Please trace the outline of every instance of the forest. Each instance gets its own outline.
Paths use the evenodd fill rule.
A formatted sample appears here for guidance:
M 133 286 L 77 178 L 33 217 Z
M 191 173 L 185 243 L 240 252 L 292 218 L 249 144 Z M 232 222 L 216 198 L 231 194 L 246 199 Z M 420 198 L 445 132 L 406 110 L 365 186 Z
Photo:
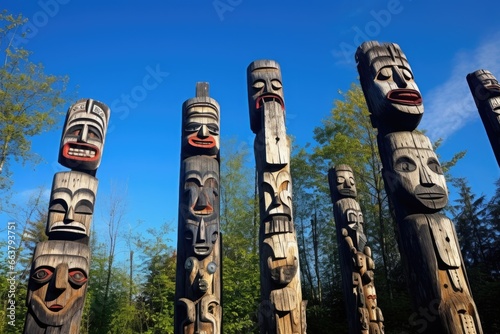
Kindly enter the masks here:
M 291 168 L 293 187 L 293 215 L 298 239 L 303 300 L 307 300 L 307 328 L 309 333 L 348 333 L 344 304 L 335 224 L 327 178 L 328 168 L 340 164 L 347 164 L 352 167 L 357 181 L 358 197 L 364 216 L 364 230 L 373 253 L 378 306 L 383 310 L 386 333 L 414 333 L 416 319 L 421 316 L 432 317 L 432 310 L 421 310 L 419 315 L 412 310 L 395 234 L 395 218 L 384 188 L 375 130 L 370 123 L 369 114 L 361 87 L 354 82 L 350 89 L 341 93 L 330 113 L 314 131 L 314 142 L 305 146 L 293 145 Z M 127 193 L 117 184 L 106 201 L 104 218 L 96 216 L 93 223 L 104 226 L 107 233 L 90 236 L 91 264 L 87 293 L 80 334 L 121 333 L 173 333 L 176 266 L 176 250 L 168 235 L 177 228 L 177 221 L 159 222 L 157 229 L 127 229 Z M 25 302 L 32 255 L 36 244 L 47 239 L 45 234 L 48 204 L 42 189 L 25 204 L 8 202 L 10 188 L 8 162 L 4 157 L 14 154 L 20 159 L 30 159 L 30 141 L 43 130 L 51 129 L 55 121 L 54 109 L 65 101 L 60 93 L 67 79 L 45 75 L 42 68 L 29 62 L 29 52 L 12 53 L 7 49 L 6 60 L 0 68 L 0 159 L 0 189 L 2 193 L 1 210 L 15 217 L 16 230 L 15 245 L 7 239 L 0 242 L 0 258 L 10 260 L 10 246 L 15 248 L 13 261 L 16 265 L 14 326 L 10 323 L 8 297 L 11 286 L 9 260 L 0 263 L 0 333 L 21 333 L 26 313 Z M 258 198 L 252 149 L 237 139 L 222 139 L 220 188 L 221 210 L 223 298 L 223 334 L 259 333 L 258 312 L 259 299 Z M 458 151 L 449 161 L 441 161 L 449 187 L 457 196 L 446 208 L 446 215 L 454 221 L 473 294 L 485 333 L 500 333 L 499 307 L 500 289 L 500 178 L 496 183 L 496 192 L 490 197 L 475 193 L 464 175 L 454 175 L 453 168 L 467 152 Z M 45 98 L 35 103 L 54 106 L 41 113 L 28 106 L 12 112 L 15 96 L 29 97 L 34 92 Z M 0 30 L 1 38 L 23 18 L 3 13 L 0 20 L 9 23 Z M 126 256 L 118 255 L 117 244 L 126 244 Z M 0 230 L 6 236 L 10 225 L 6 223 Z M 441 141 L 433 143 L 438 155 Z

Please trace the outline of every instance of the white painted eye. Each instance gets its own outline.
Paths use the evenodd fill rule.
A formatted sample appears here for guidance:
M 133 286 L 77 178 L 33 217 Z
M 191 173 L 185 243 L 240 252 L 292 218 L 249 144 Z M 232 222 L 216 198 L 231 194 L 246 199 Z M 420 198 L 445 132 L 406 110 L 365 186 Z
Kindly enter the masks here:
M 271 84 L 273 89 L 276 90 L 278 90 L 282 88 L 282 85 L 280 81 L 275 79 L 273 80 L 271 80 Z
M 253 88 L 258 89 L 260 89 L 264 87 L 265 85 L 266 84 L 262 81 L 256 81 L 255 83 L 254 81 Z
M 383 67 L 379 72 L 376 79 L 384 81 L 387 80 L 392 77 L 392 69 L 389 67 Z
M 406 68 L 402 69 L 402 71 L 403 75 L 406 80 L 411 80 L 413 78 L 412 73 L 407 69 Z

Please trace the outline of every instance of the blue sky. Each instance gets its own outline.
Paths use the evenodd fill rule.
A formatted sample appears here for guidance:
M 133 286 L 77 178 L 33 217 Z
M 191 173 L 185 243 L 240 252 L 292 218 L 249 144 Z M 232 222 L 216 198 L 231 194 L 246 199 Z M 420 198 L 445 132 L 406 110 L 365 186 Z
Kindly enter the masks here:
M 287 131 L 301 145 L 312 141 L 313 131 L 330 112 L 339 90 L 347 90 L 358 77 L 353 56 L 356 47 L 365 40 L 398 43 L 407 56 L 424 99 L 425 113 L 420 126 L 434 140 L 440 137 L 445 140 L 438 153 L 446 160 L 459 150 L 468 150 L 467 155 L 453 171 L 454 176 L 467 176 L 474 192 L 491 196 L 500 173 L 465 79 L 467 74 L 481 68 L 487 69 L 500 79 L 500 2 L 479 0 L 472 2 L 408 0 L 370 1 L 365 0 L 345 1 L 196 0 L 174 0 L 112 1 L 43 0 L 39 1 L 11 1 L 4 7 L 12 13 L 21 13 L 31 20 L 33 30 L 22 43 L 25 48 L 33 51 L 32 61 L 44 63 L 47 73 L 70 76 L 70 88 L 76 92 L 76 98 L 96 98 L 111 107 L 111 119 L 101 165 L 97 173 L 100 181 L 93 229 L 102 229 L 102 204 L 110 192 L 111 184 L 128 185 L 126 224 L 133 227 L 142 219 L 141 230 L 167 221 L 176 226 L 177 218 L 181 123 L 181 106 L 185 100 L 194 96 L 196 81 L 209 81 L 211 95 L 221 106 L 221 141 L 237 136 L 241 148 L 252 151 L 254 134 L 250 130 L 247 101 L 246 66 L 255 59 L 274 59 L 281 64 L 287 116 Z M 13 165 L 16 199 L 20 201 L 36 188 L 44 185 L 49 191 L 54 173 L 65 170 L 57 161 L 61 128 L 34 138 L 33 150 L 45 160 L 38 167 Z M 1 215 L 1 220 L 7 223 L 12 217 Z

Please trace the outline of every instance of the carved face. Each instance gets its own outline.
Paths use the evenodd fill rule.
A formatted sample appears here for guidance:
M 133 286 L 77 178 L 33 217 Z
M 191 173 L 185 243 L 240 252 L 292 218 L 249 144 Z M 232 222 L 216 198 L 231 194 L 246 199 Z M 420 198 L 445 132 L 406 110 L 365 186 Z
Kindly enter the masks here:
M 349 236 L 351 236 L 352 240 L 356 242 L 355 246 L 359 251 L 363 250 L 366 243 L 366 236 L 364 233 L 364 224 L 363 215 L 361 211 L 358 206 L 358 208 L 351 208 L 347 209 L 345 213 L 347 222 L 347 226 L 346 230 L 348 231 Z
M 218 157 L 220 145 L 219 118 L 218 106 L 214 100 L 208 97 L 197 97 L 186 101 L 184 105 L 182 149 L 183 158 L 194 155 L 204 155 Z
M 409 213 L 430 213 L 439 211 L 446 205 L 448 197 L 446 184 L 442 169 L 436 155 L 428 138 L 422 134 L 409 132 L 398 132 L 387 135 L 384 142 L 387 157 L 384 158 L 384 181 L 388 183 L 389 190 L 397 201 L 401 202 L 405 210 Z
M 109 108 L 102 103 L 91 99 L 80 100 L 70 107 L 67 114 L 61 141 L 61 146 L 59 156 L 59 163 L 66 167 L 77 170 L 83 170 L 92 171 L 97 169 L 100 164 L 110 112 Z
M 77 237 L 90 236 L 90 228 L 93 215 L 95 199 L 98 183 L 97 179 L 85 173 L 77 172 L 61 172 L 55 174 L 53 182 L 50 200 L 46 235 L 51 235 L 57 233 L 70 233 Z
M 200 333 L 211 334 L 220 333 L 221 316 L 222 314 L 219 300 L 214 295 L 206 295 L 208 296 L 203 296 L 196 306 L 193 301 L 182 297 L 177 304 L 182 307 L 178 309 L 181 319 L 185 319 L 181 323 L 182 333 L 191 334 Z
M 247 77 L 248 93 L 251 128 L 254 133 L 258 133 L 262 127 L 262 108 L 266 102 L 272 102 L 278 104 L 283 112 L 285 112 L 284 101 L 280 68 L 277 62 L 270 60 L 259 60 L 251 63 L 247 70 Z
M 89 269 L 89 247 L 81 243 L 66 241 L 52 241 L 39 243 L 35 251 L 29 283 L 28 300 L 28 308 L 40 322 L 48 326 L 58 326 L 80 320 L 72 317 L 83 308 Z
M 413 73 L 405 56 L 397 44 L 391 43 L 365 42 L 358 49 L 356 55 L 361 84 L 372 116 L 372 125 L 377 128 L 381 122 L 399 130 L 412 130 L 416 128 L 423 114 L 422 98 L 414 79 Z
M 291 222 L 292 218 L 291 177 L 287 170 L 281 170 L 283 171 L 273 173 L 269 172 L 263 172 L 263 180 L 259 193 L 262 195 L 260 199 L 262 220 L 265 225 L 265 234 L 278 233 L 293 232 L 293 227 Z
M 366 300 L 366 305 L 368 309 L 369 313 L 370 320 L 376 320 L 377 318 L 376 314 L 377 302 L 376 290 L 372 283 L 370 283 L 363 286 L 364 293 Z
M 218 238 L 219 230 L 219 209 L 220 205 L 219 194 L 219 167 L 218 162 L 214 159 L 202 156 L 188 158 L 183 161 L 184 171 L 184 202 L 187 205 L 182 213 L 185 220 L 184 236 L 188 247 L 196 256 L 206 256 L 212 252 L 213 246 Z
M 356 198 L 357 194 L 355 182 L 353 172 L 349 166 L 345 165 L 340 165 L 332 169 L 329 173 L 329 179 L 330 189 L 332 197 L 332 201 L 336 201 L 342 198 Z
M 496 122 L 492 122 L 497 130 L 500 131 L 500 85 L 496 78 L 488 70 L 479 70 L 468 75 L 467 78 L 468 83 L 475 100 L 478 109 L 485 108 L 494 112 L 492 115 Z
M 296 275 L 298 270 L 298 261 L 297 257 L 298 251 L 296 247 L 296 243 L 293 238 L 292 234 L 281 235 L 275 234 L 267 237 L 264 241 L 264 246 L 262 250 L 263 257 L 267 259 L 267 266 L 266 270 L 269 273 L 270 277 L 275 284 L 279 286 L 284 286 L 291 282 Z M 281 245 L 280 247 L 276 247 L 275 245 Z
M 190 287 L 190 293 L 186 296 L 191 299 L 198 299 L 202 295 L 207 294 L 214 294 L 213 287 L 214 274 L 219 270 L 217 264 L 207 257 L 207 259 L 199 260 L 195 257 L 188 257 L 185 262 L 185 269 L 188 274 L 186 277 L 188 281 L 186 285 Z

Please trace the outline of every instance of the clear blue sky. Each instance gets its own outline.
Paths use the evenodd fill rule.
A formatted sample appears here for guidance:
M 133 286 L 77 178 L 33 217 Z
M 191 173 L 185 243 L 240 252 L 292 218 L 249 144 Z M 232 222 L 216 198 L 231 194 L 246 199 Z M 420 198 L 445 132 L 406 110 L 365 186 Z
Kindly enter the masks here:
M 407 56 L 424 99 L 425 112 L 420 128 L 427 129 L 432 140 L 442 137 L 445 141 L 438 153 L 446 160 L 459 150 L 468 150 L 467 155 L 452 172 L 456 176 L 465 176 L 476 193 L 491 196 L 500 173 L 465 79 L 467 74 L 481 68 L 488 69 L 500 79 L 500 2 L 479 0 L 470 2 L 401 0 L 378 1 L 358 0 L 353 1 L 175 0 L 112 1 L 42 0 L 38 1 L 9 1 L 5 8 L 12 13 L 21 13 L 32 21 L 34 29 L 25 41 L 24 47 L 33 51 L 32 61 L 44 63 L 48 74 L 68 75 L 78 98 L 94 98 L 111 106 L 111 119 L 101 165 L 97 173 L 100 182 L 93 228 L 100 229 L 100 204 L 110 192 L 111 183 L 128 184 L 129 210 L 126 221 L 132 225 L 143 219 L 143 229 L 168 221 L 177 224 L 178 190 L 182 102 L 194 96 L 196 81 L 209 81 L 211 95 L 221 105 L 221 132 L 223 140 L 236 136 L 252 152 L 254 134 L 250 130 L 247 101 L 246 66 L 255 59 L 274 59 L 281 64 L 287 116 L 287 132 L 301 144 L 312 141 L 313 131 L 329 113 L 339 90 L 347 90 L 358 77 L 352 53 L 364 39 L 399 43 Z M 16 199 L 21 201 L 33 189 L 42 186 L 50 189 L 54 172 L 66 170 L 57 163 L 61 128 L 34 139 L 33 148 L 45 161 L 39 167 L 13 165 Z M 1 219 L 6 223 L 10 218 L 3 215 Z

